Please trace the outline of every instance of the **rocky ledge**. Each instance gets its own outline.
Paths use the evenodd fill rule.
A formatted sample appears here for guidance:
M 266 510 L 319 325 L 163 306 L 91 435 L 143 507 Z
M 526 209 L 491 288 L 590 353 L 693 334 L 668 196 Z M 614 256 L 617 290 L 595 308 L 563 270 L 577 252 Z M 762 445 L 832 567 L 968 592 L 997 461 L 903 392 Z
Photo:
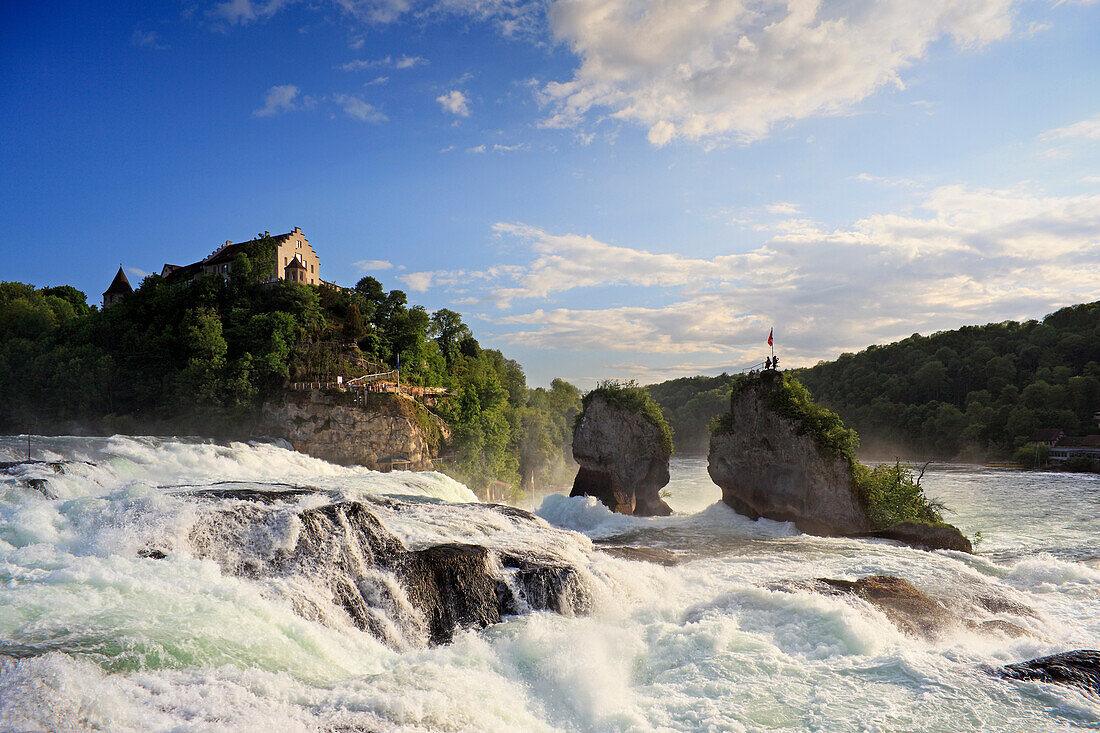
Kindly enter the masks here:
M 397 466 L 411 470 L 432 470 L 432 444 L 447 438 L 448 429 L 444 423 L 410 398 L 396 394 L 369 394 L 364 397 L 335 391 L 312 390 L 304 392 L 287 392 L 267 400 L 262 407 L 260 420 L 255 429 L 256 434 L 286 439 L 297 450 L 317 458 L 343 465 L 357 465 L 384 470 Z
M 577 568 L 565 559 L 523 547 L 501 549 L 463 543 L 445 543 L 413 550 L 385 528 L 376 513 L 382 510 L 392 514 L 410 509 L 415 504 L 389 498 L 339 502 L 305 510 L 285 503 L 298 495 L 280 491 L 274 500 L 257 498 L 254 492 L 201 497 L 219 502 L 201 514 L 186 539 L 190 553 L 216 561 L 225 573 L 261 580 L 266 592 L 286 597 L 299 615 L 337 627 L 350 623 L 398 649 L 449 642 L 458 629 L 486 627 L 509 615 L 545 609 L 568 615 L 586 611 L 589 594 Z M 550 528 L 540 519 L 519 509 L 489 505 L 472 505 L 460 511 L 482 511 L 504 516 L 506 521 L 545 531 Z M 142 550 L 144 557 L 164 558 L 176 550 L 169 545 Z M 445 517 L 449 506 L 441 504 L 432 508 Z
M 642 516 L 664 516 L 673 512 L 660 496 L 658 491 L 669 482 L 670 435 L 659 417 L 659 409 L 640 388 L 632 386 L 613 386 L 595 390 L 585 397 L 584 409 L 575 428 L 572 446 L 573 457 L 580 466 L 570 496 L 594 496 L 614 511 L 624 514 Z M 647 405 L 656 411 L 657 420 L 645 413 Z

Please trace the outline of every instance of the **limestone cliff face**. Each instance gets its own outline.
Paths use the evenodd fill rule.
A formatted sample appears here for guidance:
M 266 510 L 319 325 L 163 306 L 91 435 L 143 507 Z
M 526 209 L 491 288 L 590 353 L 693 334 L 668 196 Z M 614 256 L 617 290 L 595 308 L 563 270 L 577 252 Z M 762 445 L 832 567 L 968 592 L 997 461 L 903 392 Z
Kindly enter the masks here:
M 289 392 L 264 402 L 257 432 L 289 441 L 297 451 L 341 465 L 360 465 L 377 470 L 390 468 L 394 460 L 410 462 L 397 467 L 413 470 L 432 470 L 429 438 L 415 415 L 424 408 L 399 395 L 370 395 L 367 404 L 359 404 L 349 393 L 330 393 L 314 390 L 310 392 Z M 442 434 L 446 432 L 446 426 L 438 422 Z
M 581 465 L 570 496 L 594 495 L 615 512 L 644 516 L 671 514 L 671 510 L 659 495 L 659 490 L 669 482 L 669 451 L 663 443 L 661 430 L 639 413 L 610 403 L 602 397 L 596 396 L 587 405 L 575 432 L 572 446 L 573 458 Z
M 728 428 L 713 435 L 710 442 L 708 471 L 712 479 L 723 490 L 723 501 L 737 512 L 754 519 L 762 517 L 780 521 L 792 521 L 803 532 L 824 535 L 842 535 L 862 533 L 869 529 L 868 520 L 857 498 L 846 461 L 822 454 L 811 435 L 801 432 L 798 424 L 770 410 L 766 399 L 767 381 L 763 380 L 746 389 L 732 400 Z

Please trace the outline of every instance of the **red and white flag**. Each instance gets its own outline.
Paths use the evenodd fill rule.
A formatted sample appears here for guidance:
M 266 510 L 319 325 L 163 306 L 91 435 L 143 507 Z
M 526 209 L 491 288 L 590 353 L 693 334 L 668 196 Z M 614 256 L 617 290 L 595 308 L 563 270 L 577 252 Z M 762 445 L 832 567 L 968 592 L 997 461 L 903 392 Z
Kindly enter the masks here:
M 773 335 L 774 329 L 769 330 L 769 334 L 767 342 L 769 346 L 773 346 Z

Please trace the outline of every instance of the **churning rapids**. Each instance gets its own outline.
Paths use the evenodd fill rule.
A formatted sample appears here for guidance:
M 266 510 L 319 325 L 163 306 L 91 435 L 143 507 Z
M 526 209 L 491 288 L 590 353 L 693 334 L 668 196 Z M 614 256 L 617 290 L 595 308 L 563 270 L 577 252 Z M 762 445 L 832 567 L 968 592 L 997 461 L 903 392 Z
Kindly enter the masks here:
M 925 489 L 955 511 L 948 518 L 970 536 L 982 532 L 979 554 L 929 553 L 886 542 L 809 537 L 782 523 L 746 520 L 722 505 L 702 459 L 674 459 L 666 498 L 676 514 L 651 520 L 614 515 L 588 497 L 539 496 L 526 512 L 481 505 L 466 487 L 438 473 L 389 473 L 339 467 L 269 444 L 216 444 L 119 436 L 107 439 L 43 438 L 35 441 L 36 457 L 52 462 L 8 467 L 0 473 L 0 730 L 475 730 L 819 730 L 1036 731 L 1100 728 L 1100 699 L 1076 688 L 1002 679 L 990 671 L 1005 664 L 1072 649 L 1100 649 L 1100 477 L 949 466 L 929 469 Z M 824 577 L 853 580 L 878 573 L 899 576 L 973 620 L 928 636 L 907 635 L 879 610 L 851 596 L 816 593 L 798 582 Z M 0 437 L 0 462 L 24 458 L 21 439 Z M 1008 634 L 974 624 L 999 621 L 1026 634 Z M 1003 604 L 979 608 L 977 597 L 1003 599 Z M 466 579 L 461 570 L 475 565 L 486 572 Z

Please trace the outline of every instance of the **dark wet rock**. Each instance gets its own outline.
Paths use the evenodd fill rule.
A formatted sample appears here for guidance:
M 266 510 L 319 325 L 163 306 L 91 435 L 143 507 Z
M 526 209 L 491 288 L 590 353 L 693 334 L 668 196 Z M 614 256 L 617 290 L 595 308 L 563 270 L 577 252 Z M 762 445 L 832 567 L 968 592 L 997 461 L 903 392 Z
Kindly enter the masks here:
M 90 466 L 94 466 L 97 464 L 87 461 L 56 461 L 34 460 L 22 460 L 20 461 L 12 461 L 0 462 L 0 471 L 10 473 L 19 468 L 25 466 L 44 466 L 50 469 L 54 473 L 61 474 L 65 473 L 65 464 L 81 464 Z
M 58 498 L 57 494 L 52 489 L 48 479 L 42 478 L 28 478 L 21 481 L 26 487 L 37 491 L 47 498 L 52 500 Z
M 495 551 L 479 545 L 450 543 L 410 550 L 381 524 L 366 502 L 347 501 L 304 510 L 249 504 L 241 504 L 204 515 L 192 528 L 188 542 L 197 554 L 215 560 L 225 572 L 261 580 L 281 581 L 277 587 L 291 589 L 294 609 L 305 617 L 325 623 L 336 623 L 325 606 L 307 592 L 293 589 L 319 587 L 354 625 L 395 647 L 447 643 L 460 628 L 481 628 L 500 621 L 503 615 L 540 610 L 572 613 L 584 611 L 588 600 L 576 568 L 559 558 L 536 556 L 526 551 Z M 403 502 L 389 498 L 370 501 L 398 511 Z M 520 509 L 519 520 L 540 521 Z M 478 507 L 484 511 L 498 511 L 496 507 Z
M 798 422 L 777 413 L 769 406 L 768 395 L 782 375 L 770 371 L 731 398 L 730 413 L 724 418 L 725 427 L 711 435 L 707 472 L 722 491 L 723 502 L 739 513 L 753 519 L 765 518 L 793 522 L 802 532 L 827 536 L 859 534 L 871 527 L 858 499 L 846 459 L 825 454 L 816 444 L 813 437 Z
M 674 566 L 682 562 L 674 553 L 666 549 L 660 548 L 625 545 L 601 545 L 597 548 L 611 555 L 626 559 L 653 563 L 665 566 Z
M 944 524 L 938 525 L 910 521 L 895 524 L 883 529 L 864 532 L 856 535 L 860 537 L 894 540 L 910 546 L 930 550 L 954 550 L 973 554 L 972 544 L 956 527 Z
M 984 633 L 1000 633 L 1014 638 L 1032 635 L 1024 626 L 1005 619 L 978 619 L 987 612 L 1010 614 L 1019 617 L 1036 617 L 1035 612 L 1024 604 L 988 593 L 976 596 L 954 594 L 950 597 L 938 598 L 917 588 L 902 578 L 885 575 L 875 575 L 853 581 L 823 578 L 811 580 L 791 580 L 772 583 L 766 587 L 787 592 L 807 590 L 827 595 L 848 596 L 863 600 L 884 613 L 889 620 L 903 632 L 912 636 L 933 639 L 952 628 L 966 628 Z
M 47 653 L 52 650 L 33 646 L 19 644 L 5 643 L 0 643 L 0 657 L 5 656 L 17 659 L 24 659 L 42 655 Z
M 1077 687 L 1100 695 L 1100 651 L 1088 650 L 1076 650 L 1019 663 L 1007 665 L 996 671 L 1003 678 L 1018 680 L 1029 680 Z
M 537 557 L 529 555 L 501 554 L 499 558 L 502 567 L 512 569 L 512 583 L 506 585 L 506 591 L 502 600 L 502 614 L 517 614 L 532 610 L 550 610 L 567 616 L 587 609 L 588 601 L 584 586 L 577 569 L 554 558 Z
M 160 549 L 154 548 L 143 548 L 137 552 L 138 557 L 149 559 L 154 559 L 158 560 L 167 558 L 167 553 Z
M 580 466 L 570 496 L 593 496 L 617 513 L 641 516 L 666 516 L 673 512 L 658 494 L 668 482 L 670 449 L 665 443 L 662 430 L 639 411 L 628 406 L 614 403 L 599 394 L 588 399 L 574 433 L 572 448 L 573 457 Z
M 262 490 L 251 488 L 244 488 L 216 487 L 190 490 L 179 492 L 180 495 L 201 499 L 218 500 L 233 499 L 268 504 L 296 500 L 302 496 L 312 494 L 319 493 L 320 489 L 309 487 L 290 487 L 285 489 L 269 490 Z
M 425 617 L 430 643 L 437 644 L 449 642 L 458 628 L 481 628 L 499 622 L 504 601 L 502 588 L 498 593 L 499 581 L 489 569 L 490 553 L 485 547 L 467 544 L 445 544 L 431 547 L 408 554 L 400 561 L 397 575 L 411 602 Z

